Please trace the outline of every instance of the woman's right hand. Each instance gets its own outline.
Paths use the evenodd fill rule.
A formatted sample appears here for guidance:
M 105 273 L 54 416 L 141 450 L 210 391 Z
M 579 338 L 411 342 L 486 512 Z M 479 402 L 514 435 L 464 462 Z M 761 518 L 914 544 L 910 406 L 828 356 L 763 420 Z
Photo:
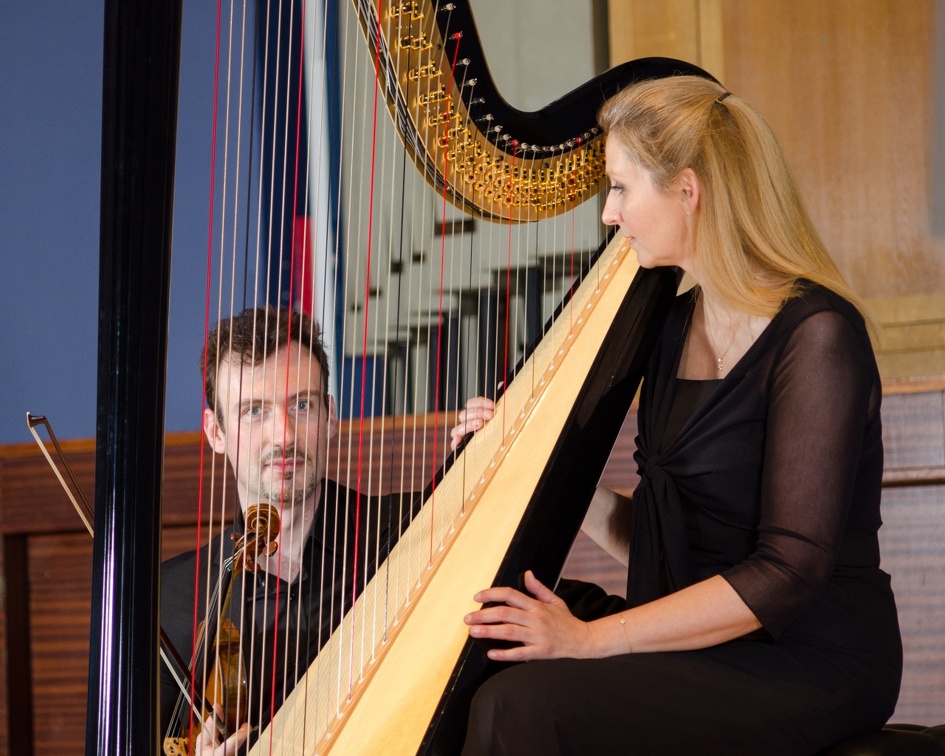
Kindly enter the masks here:
M 455 451 L 466 434 L 479 430 L 490 420 L 495 416 L 495 405 L 494 401 L 485 397 L 475 397 L 466 402 L 465 409 L 458 413 L 458 424 L 450 430 L 451 442 L 451 448 Z

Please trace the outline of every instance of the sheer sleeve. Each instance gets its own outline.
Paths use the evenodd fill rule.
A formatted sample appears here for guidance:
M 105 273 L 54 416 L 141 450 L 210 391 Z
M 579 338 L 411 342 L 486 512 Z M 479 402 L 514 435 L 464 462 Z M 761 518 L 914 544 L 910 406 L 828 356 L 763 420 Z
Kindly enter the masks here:
M 722 573 L 773 637 L 794 620 L 824 587 L 833 570 L 848 521 L 851 504 L 858 491 L 868 429 L 880 433 L 878 425 L 880 390 L 873 357 L 866 334 L 838 311 L 824 310 L 807 317 L 791 333 L 771 375 L 761 485 L 757 548 L 747 560 Z M 877 450 L 881 477 L 881 437 L 867 457 L 873 467 Z M 878 485 L 876 489 L 876 511 L 878 519 Z

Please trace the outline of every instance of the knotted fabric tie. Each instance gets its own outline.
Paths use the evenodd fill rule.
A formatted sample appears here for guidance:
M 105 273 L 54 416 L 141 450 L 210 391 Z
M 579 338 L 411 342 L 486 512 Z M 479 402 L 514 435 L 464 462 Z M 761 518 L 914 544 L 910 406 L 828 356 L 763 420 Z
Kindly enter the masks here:
M 629 606 L 639 606 L 690 585 L 693 581 L 688 549 L 686 525 L 678 492 L 674 480 L 661 466 L 658 459 L 649 458 L 640 467 L 641 480 L 633 495 L 631 522 L 631 539 L 627 597 Z

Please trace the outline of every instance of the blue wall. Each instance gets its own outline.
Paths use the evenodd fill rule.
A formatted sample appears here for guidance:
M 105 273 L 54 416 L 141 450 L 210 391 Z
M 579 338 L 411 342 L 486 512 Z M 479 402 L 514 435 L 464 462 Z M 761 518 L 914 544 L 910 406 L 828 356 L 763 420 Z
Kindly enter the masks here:
M 3 323 L 0 339 L 0 444 L 32 440 L 24 420 L 27 411 L 48 416 L 59 438 L 92 438 L 95 432 L 103 4 L 94 0 L 32 0 L 5 3 L 0 26 L 0 307 Z M 168 372 L 167 431 L 193 430 L 200 427 L 201 387 L 197 364 L 204 326 L 210 140 L 216 3 L 184 2 L 184 8 Z

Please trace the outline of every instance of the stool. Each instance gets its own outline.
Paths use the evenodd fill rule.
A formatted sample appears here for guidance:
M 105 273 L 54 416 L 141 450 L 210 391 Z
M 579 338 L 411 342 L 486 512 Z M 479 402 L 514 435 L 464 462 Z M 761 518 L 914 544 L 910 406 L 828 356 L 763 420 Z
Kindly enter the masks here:
M 945 756 L 945 725 L 930 727 L 907 724 L 890 724 L 879 731 L 854 737 L 836 744 L 820 752 L 819 756 Z

